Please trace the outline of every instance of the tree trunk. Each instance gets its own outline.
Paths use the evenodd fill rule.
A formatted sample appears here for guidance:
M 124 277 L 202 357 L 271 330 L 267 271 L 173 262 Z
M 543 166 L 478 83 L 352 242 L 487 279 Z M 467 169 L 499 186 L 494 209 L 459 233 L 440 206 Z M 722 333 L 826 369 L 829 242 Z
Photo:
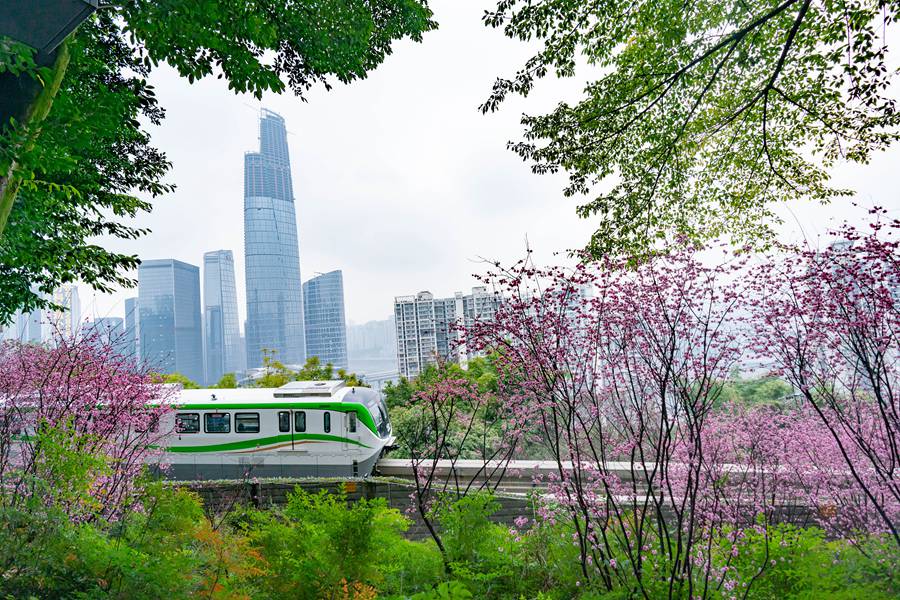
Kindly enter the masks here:
M 26 109 L 20 125 L 26 132 L 26 137 L 19 147 L 14 149 L 13 156 L 17 155 L 32 148 L 40 132 L 40 125 L 48 114 L 66 71 L 70 57 L 66 40 L 59 47 L 52 67 L 49 80 L 43 82 L 43 87 L 36 97 Z M 16 173 L 18 164 L 14 158 L 5 174 L 0 175 L 0 238 L 2 236 L 16 197 L 22 182 L 22 177 Z

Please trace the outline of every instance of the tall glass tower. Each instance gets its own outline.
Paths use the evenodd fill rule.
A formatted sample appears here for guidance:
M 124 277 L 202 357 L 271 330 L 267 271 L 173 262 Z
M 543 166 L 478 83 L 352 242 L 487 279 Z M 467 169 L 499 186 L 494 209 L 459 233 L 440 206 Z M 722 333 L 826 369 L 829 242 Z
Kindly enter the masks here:
M 246 343 L 248 369 L 262 366 L 264 349 L 274 350 L 278 360 L 286 364 L 299 364 L 306 359 L 298 238 L 288 149 L 284 119 L 276 113 L 263 109 L 260 121 L 260 151 L 245 154 L 244 210 L 245 272 L 247 295 Z
M 200 303 L 199 267 L 171 259 L 142 261 L 138 271 L 138 292 L 139 328 L 141 361 L 150 369 L 165 374 L 177 372 L 198 383 L 203 381 L 203 368 Z
M 348 368 L 346 329 L 342 273 L 339 269 L 313 278 L 303 284 L 303 292 L 305 312 L 306 347 L 308 356 L 317 356 L 322 364 L 329 363 L 338 368 Z
M 125 298 L 125 322 L 126 356 L 130 357 L 134 362 L 139 362 L 139 320 L 138 297 Z
M 229 249 L 204 253 L 203 287 L 206 360 L 206 382 L 211 385 L 217 383 L 224 374 L 239 371 L 240 361 L 237 355 L 240 341 L 233 254 Z

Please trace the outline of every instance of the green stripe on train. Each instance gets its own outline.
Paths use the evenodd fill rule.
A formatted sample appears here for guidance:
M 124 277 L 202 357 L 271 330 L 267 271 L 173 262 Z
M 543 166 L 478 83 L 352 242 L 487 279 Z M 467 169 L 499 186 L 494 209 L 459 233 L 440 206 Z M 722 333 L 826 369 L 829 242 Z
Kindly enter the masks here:
M 371 415 L 364 405 L 333 402 L 310 402 L 298 403 L 294 402 L 278 403 L 261 402 L 257 403 L 238 403 L 218 402 L 214 404 L 175 404 L 175 409 L 179 411 L 192 410 L 214 411 L 227 409 L 232 410 L 241 409 L 245 410 L 264 409 L 313 409 L 347 413 L 356 412 L 359 420 L 377 435 L 377 431 Z
M 251 439 L 219 444 L 198 446 L 169 446 L 164 449 L 169 452 L 185 453 L 202 452 L 214 452 L 254 448 L 284 442 L 290 442 L 292 438 L 291 434 L 285 434 L 271 437 Z M 294 441 L 302 441 L 306 440 L 323 441 L 344 442 L 367 448 L 371 447 L 358 441 L 343 437 L 323 434 L 293 434 Z

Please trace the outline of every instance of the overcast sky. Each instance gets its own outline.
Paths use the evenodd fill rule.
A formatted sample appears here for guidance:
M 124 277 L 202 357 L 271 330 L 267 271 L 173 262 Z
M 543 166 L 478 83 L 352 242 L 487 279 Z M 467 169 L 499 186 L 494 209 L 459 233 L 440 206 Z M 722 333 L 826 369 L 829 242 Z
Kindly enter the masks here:
M 529 47 L 481 24 L 481 16 L 489 1 L 432 0 L 431 4 L 441 28 L 425 35 L 423 43 L 395 43 L 394 54 L 364 81 L 309 92 L 306 104 L 290 94 L 265 96 L 261 102 L 250 96 L 235 96 L 221 80 L 207 79 L 191 85 L 169 68 L 158 68 L 152 79 L 167 116 L 162 126 L 152 130 L 154 142 L 175 164 L 168 178 L 178 186 L 176 192 L 155 200 L 153 213 L 138 222 L 153 231 L 139 241 L 100 240 L 108 248 L 137 254 L 142 259 L 175 258 L 201 267 L 203 252 L 225 248 L 234 251 L 242 329 L 245 316 L 243 237 L 243 152 L 258 149 L 258 110 L 262 106 L 280 113 L 287 123 L 300 242 L 302 278 L 335 269 L 343 270 L 347 319 L 357 322 L 386 318 L 392 313 L 394 296 L 426 290 L 445 296 L 477 284 L 470 275 L 483 270 L 480 257 L 510 261 L 521 258 L 527 239 L 540 261 L 554 261 L 553 254 L 585 244 L 593 228 L 590 220 L 577 219 L 574 208 L 586 198 L 563 198 L 564 176 L 532 176 L 528 165 L 506 148 L 506 141 L 520 138 L 520 114 L 545 112 L 561 99 L 575 100 L 582 85 L 578 80 L 545 80 L 528 99 L 510 98 L 499 113 L 483 116 L 477 110 L 498 75 L 511 75 L 529 55 Z M 900 147 L 863 166 L 838 167 L 834 172 L 834 184 L 857 189 L 860 204 L 900 208 Z M 844 202 L 824 208 L 798 203 L 784 208 L 784 237 L 820 236 L 835 220 L 860 218 L 861 211 Z M 138 293 L 136 289 L 105 296 L 81 285 L 82 317 L 124 316 L 124 298 Z

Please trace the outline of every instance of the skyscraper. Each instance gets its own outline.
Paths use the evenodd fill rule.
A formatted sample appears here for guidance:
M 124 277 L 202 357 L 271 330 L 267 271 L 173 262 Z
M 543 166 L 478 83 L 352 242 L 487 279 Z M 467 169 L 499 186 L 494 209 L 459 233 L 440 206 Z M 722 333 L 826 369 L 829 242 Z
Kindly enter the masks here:
M 215 384 L 226 373 L 239 371 L 241 362 L 238 356 L 240 341 L 233 254 L 229 249 L 204 253 L 203 285 L 206 364 L 206 383 Z
M 130 297 L 125 300 L 125 329 L 126 355 L 130 357 L 136 362 L 140 359 L 139 329 L 139 303 L 137 297 Z
M 306 351 L 308 356 L 317 356 L 322 364 L 329 363 L 338 368 L 347 368 L 348 364 L 345 314 L 342 272 L 337 270 L 312 278 L 303 284 L 304 315 L 305 321 Z
M 199 267 L 171 259 L 142 261 L 138 271 L 140 348 L 142 362 L 150 369 L 165 374 L 178 372 L 197 382 L 203 381 L 203 371 L 200 300 Z
M 53 304 L 64 307 L 66 310 L 48 310 L 47 318 L 50 338 L 57 334 L 66 338 L 74 338 L 81 329 L 81 313 L 78 287 L 74 284 L 66 284 L 57 288 L 52 295 Z
M 260 151 L 245 153 L 244 214 L 245 248 L 245 272 L 247 295 L 247 319 L 246 328 L 247 368 L 262 366 L 263 349 L 275 350 L 278 360 L 286 364 L 302 363 L 305 358 L 305 345 L 298 238 L 285 121 L 279 114 L 263 109 L 260 121 Z

